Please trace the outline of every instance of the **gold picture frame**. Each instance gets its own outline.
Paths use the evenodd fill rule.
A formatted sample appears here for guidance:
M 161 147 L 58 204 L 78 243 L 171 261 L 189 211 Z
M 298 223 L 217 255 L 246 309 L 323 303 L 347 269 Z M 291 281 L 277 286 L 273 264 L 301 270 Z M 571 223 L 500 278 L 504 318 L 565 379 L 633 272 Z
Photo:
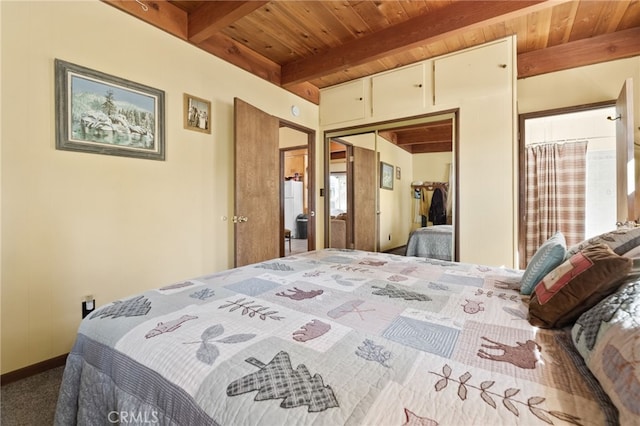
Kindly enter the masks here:
M 211 134 L 211 102 L 207 100 L 186 93 L 184 94 L 183 119 L 183 124 L 185 129 L 191 130 L 204 133 Z

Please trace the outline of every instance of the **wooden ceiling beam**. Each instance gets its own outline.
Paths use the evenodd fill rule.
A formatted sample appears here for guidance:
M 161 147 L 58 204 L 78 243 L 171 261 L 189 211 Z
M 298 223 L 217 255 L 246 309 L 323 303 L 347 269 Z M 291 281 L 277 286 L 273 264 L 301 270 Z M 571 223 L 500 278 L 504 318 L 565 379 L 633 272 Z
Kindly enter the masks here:
M 199 44 L 217 33 L 234 22 L 270 2 L 262 1 L 252 0 L 250 1 L 215 1 L 205 2 L 199 7 L 188 15 L 188 40 L 195 44 Z
M 412 146 L 411 149 L 412 154 L 428 153 L 443 152 L 451 152 L 453 146 L 451 142 L 442 142 L 438 143 L 432 143 L 428 144 L 416 145 Z
M 228 21 L 240 18 L 242 14 L 246 14 L 269 2 L 261 1 L 207 2 L 190 14 L 165 0 L 141 0 L 142 4 L 132 0 L 102 0 L 103 2 L 121 10 L 177 37 L 191 43 L 223 60 L 281 87 L 281 66 L 219 32 L 215 31 L 220 26 L 228 25 Z M 307 82 L 301 82 L 287 86 L 287 90 L 315 104 L 319 104 L 319 88 Z M 217 13 L 219 16 L 215 24 L 207 25 L 203 23 Z M 220 7 L 225 13 L 214 10 Z
M 268 59 L 242 44 L 221 33 L 217 33 L 200 43 L 198 47 L 242 69 L 274 84 L 280 86 L 280 77 L 281 67 L 276 63 Z M 319 106 L 320 98 L 320 93 L 319 88 L 307 82 L 303 82 L 289 86 L 285 89 Z
M 101 0 L 105 3 L 115 7 L 150 24 L 184 40 L 187 40 L 188 34 L 188 16 L 185 11 L 173 5 L 166 0 L 141 1 L 141 3 L 130 0 Z
M 319 106 L 320 100 L 320 89 L 312 83 L 306 82 L 295 84 L 289 85 L 284 89 L 299 96 Z
M 434 142 L 435 141 L 451 141 L 453 136 L 451 127 L 437 127 L 435 128 L 425 128 L 418 131 L 404 132 L 398 133 L 396 139 L 398 145 L 409 145 Z
M 562 70 L 640 55 L 640 27 L 636 27 L 625 30 L 566 43 L 543 49 L 518 54 L 517 58 L 518 78 L 524 78 Z
M 279 86 L 280 82 L 280 66 L 276 63 L 268 59 L 242 44 L 221 33 L 217 33 L 197 45 L 202 49 L 238 67 Z
M 554 5 L 567 0 L 551 1 L 543 0 L 497 1 L 477 1 L 460 1 L 385 29 L 326 50 L 307 58 L 298 59 L 282 66 L 282 86 L 314 79 L 355 66 L 360 65 L 418 46 L 436 42 L 475 29 L 519 16 Z

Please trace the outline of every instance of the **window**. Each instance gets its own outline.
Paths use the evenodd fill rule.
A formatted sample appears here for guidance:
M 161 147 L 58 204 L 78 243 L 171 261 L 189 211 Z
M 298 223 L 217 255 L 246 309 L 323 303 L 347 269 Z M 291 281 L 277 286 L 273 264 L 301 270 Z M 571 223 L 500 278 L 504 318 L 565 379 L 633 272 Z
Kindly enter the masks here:
M 330 214 L 333 216 L 337 216 L 338 214 L 347 212 L 347 176 L 345 172 L 332 172 L 330 176 L 330 192 L 331 196 L 330 203 Z

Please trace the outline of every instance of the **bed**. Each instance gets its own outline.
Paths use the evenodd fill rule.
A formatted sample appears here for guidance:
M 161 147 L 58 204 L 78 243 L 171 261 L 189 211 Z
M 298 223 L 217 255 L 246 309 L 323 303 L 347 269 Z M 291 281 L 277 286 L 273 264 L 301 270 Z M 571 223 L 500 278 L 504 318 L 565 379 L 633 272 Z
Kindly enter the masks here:
M 572 342 L 571 328 L 551 330 L 531 326 L 527 319 L 527 300 L 517 288 L 524 271 L 352 250 L 327 249 L 242 267 L 166 285 L 102 306 L 82 321 L 64 371 L 56 415 L 56 424 L 150 423 L 192 425 L 387 425 L 556 424 L 611 425 L 620 423 L 617 408 L 592 374 Z
M 452 225 L 434 225 L 436 226 L 422 227 L 411 232 L 408 240 L 406 250 L 406 256 L 410 256 L 423 257 L 448 261 L 452 260 L 452 244 L 453 238 L 452 233 L 453 229 Z

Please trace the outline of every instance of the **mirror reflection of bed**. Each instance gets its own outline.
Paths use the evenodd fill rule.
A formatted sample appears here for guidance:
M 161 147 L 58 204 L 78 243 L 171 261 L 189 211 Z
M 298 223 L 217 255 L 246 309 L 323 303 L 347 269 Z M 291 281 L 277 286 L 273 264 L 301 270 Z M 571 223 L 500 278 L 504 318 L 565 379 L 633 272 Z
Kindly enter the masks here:
M 454 159 L 457 112 L 453 111 L 414 119 L 383 123 L 366 127 L 332 131 L 325 134 L 328 157 L 329 181 L 326 185 L 330 188 L 327 204 L 327 247 L 342 248 L 358 248 L 349 237 L 353 234 L 354 216 L 362 217 L 373 224 L 362 230 L 373 234 L 375 250 L 405 255 L 410 235 L 417 229 L 435 226 L 433 220 L 428 220 L 428 210 L 431 205 L 435 186 L 441 185 L 448 196 L 443 205 L 446 212 L 443 220 L 436 221 L 435 225 L 449 225 L 439 231 L 449 230 L 447 260 L 455 260 L 455 163 Z M 353 152 L 356 148 L 373 151 L 375 156 L 369 165 L 360 167 L 369 167 L 373 178 L 372 182 L 354 182 L 350 174 L 359 162 Z M 381 162 L 393 165 L 393 188 L 381 187 L 379 166 Z M 417 182 L 429 184 L 420 189 L 426 201 L 422 205 L 414 199 L 415 189 L 412 184 Z M 356 195 L 365 193 L 376 195 L 374 200 L 360 200 Z M 438 237 L 441 241 L 447 232 L 439 232 Z M 369 218 L 368 211 L 374 216 Z M 355 220 L 356 225 L 362 220 Z M 346 233 L 346 239 L 341 237 Z
M 449 261 L 453 260 L 453 229 L 451 211 L 451 199 L 448 182 L 436 182 L 414 181 L 411 186 L 413 190 L 413 197 L 415 217 L 413 223 L 420 223 L 420 227 L 413 230 L 409 236 L 405 252 L 405 256 L 414 256 Z

